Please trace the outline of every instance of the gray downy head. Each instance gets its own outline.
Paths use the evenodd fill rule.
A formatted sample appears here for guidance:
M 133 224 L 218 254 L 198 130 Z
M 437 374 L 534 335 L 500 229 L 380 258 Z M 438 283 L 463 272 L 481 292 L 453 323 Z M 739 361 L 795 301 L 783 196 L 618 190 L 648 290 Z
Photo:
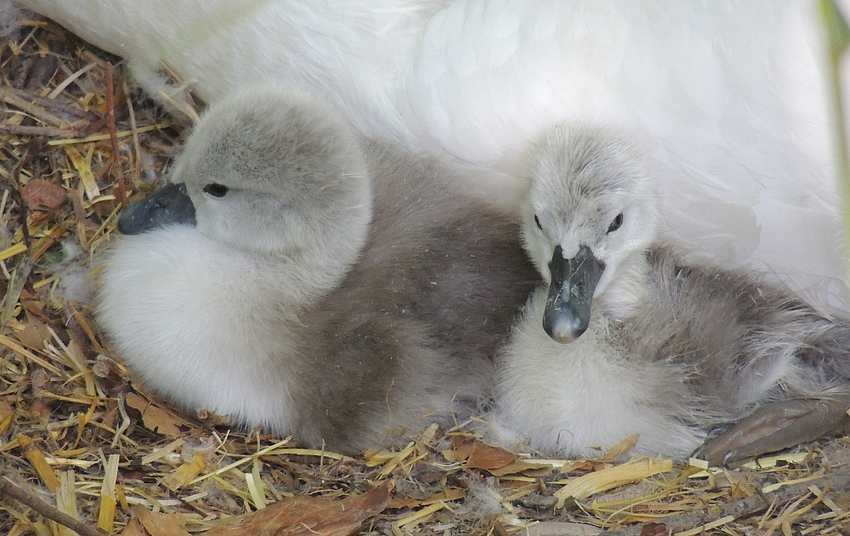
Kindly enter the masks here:
M 657 203 L 643 158 L 633 145 L 615 130 L 584 125 L 554 127 L 531 152 L 528 171 L 529 188 L 523 211 L 523 237 L 527 251 L 549 285 L 549 292 L 542 325 L 551 338 L 560 343 L 569 343 L 581 336 L 589 326 L 595 303 L 607 293 L 624 292 L 623 279 L 629 277 L 629 269 L 634 258 L 641 258 L 656 236 Z M 619 295 L 614 301 L 628 297 Z
M 198 123 L 173 167 L 169 178 L 172 183 L 144 200 L 130 205 L 119 216 L 119 230 L 126 234 L 139 234 L 170 225 L 195 225 L 201 234 L 212 240 L 255 253 L 277 255 L 299 255 L 304 252 L 324 253 L 328 258 L 353 259 L 365 240 L 371 215 L 371 194 L 368 174 L 362 147 L 350 126 L 325 104 L 285 90 L 268 87 L 240 93 L 216 102 Z

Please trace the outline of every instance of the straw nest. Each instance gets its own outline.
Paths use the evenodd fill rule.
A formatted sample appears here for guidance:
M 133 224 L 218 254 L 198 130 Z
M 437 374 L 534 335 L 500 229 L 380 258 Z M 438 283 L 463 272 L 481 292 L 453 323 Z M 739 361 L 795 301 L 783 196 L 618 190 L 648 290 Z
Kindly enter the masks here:
M 110 240 L 116 212 L 126 201 L 150 193 L 176 153 L 195 110 L 166 113 L 125 79 L 119 60 L 86 44 L 47 20 L 26 20 L 18 32 L 0 44 L 0 95 L 4 104 L 0 134 L 0 296 L 0 494 L 0 533 L 50 535 L 120 533 L 129 535 L 236 534 L 388 535 L 595 534 L 603 530 L 621 534 L 850 534 L 850 437 L 823 441 L 777 459 L 763 460 L 760 467 L 714 472 L 648 457 L 615 464 L 629 450 L 629 440 L 594 460 L 545 460 L 490 447 L 465 430 L 423 430 L 403 451 L 373 452 L 352 459 L 330 452 L 299 449 L 290 439 L 265 436 L 261 431 L 229 431 L 212 415 L 184 415 L 140 388 L 93 325 L 82 282 L 87 260 Z

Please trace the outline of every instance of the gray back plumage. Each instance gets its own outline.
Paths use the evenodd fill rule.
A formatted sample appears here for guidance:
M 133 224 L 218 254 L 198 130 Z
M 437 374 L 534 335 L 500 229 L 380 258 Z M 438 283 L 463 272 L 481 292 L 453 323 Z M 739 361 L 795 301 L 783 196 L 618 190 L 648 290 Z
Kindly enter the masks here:
M 826 318 L 780 285 L 749 272 L 724 269 L 711 265 L 687 265 L 673 248 L 655 245 L 647 254 L 650 270 L 648 279 L 651 289 L 643 303 L 622 321 L 621 337 L 638 358 L 663 361 L 683 370 L 691 389 L 701 400 L 700 405 L 715 412 L 717 417 L 726 421 L 739 418 L 757 404 L 768 400 L 799 396 L 812 396 L 829 384 L 850 380 L 850 327 L 844 322 Z M 778 371 L 778 367 L 790 358 L 796 370 Z M 777 383 L 765 392 L 764 383 Z M 783 374 L 782 381 L 774 382 L 777 374 Z M 698 422 L 699 426 L 708 426 L 711 422 Z
M 493 380 L 493 357 L 528 295 L 539 282 L 539 276 L 522 249 L 517 225 L 487 205 L 462 197 L 446 181 L 452 177 L 437 164 L 384 145 L 372 144 L 366 149 L 373 182 L 373 218 L 367 242 L 358 261 L 339 286 L 298 318 L 305 324 L 303 344 L 316 359 L 306 363 L 304 389 L 296 398 L 300 415 L 304 415 L 302 437 L 325 439 L 350 451 L 375 443 L 375 436 L 396 423 L 408 425 L 433 421 L 446 425 L 469 416 L 483 396 L 489 396 Z

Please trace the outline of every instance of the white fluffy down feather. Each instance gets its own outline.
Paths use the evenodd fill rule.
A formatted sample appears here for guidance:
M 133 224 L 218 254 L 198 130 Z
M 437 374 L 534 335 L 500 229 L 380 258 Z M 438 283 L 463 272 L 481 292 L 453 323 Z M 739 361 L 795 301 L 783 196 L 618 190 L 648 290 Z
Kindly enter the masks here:
M 713 260 L 728 265 L 746 264 L 772 272 L 819 306 L 847 311 L 844 252 L 835 182 L 821 27 L 814 0 L 755 0 L 751 2 L 654 0 L 636 2 L 560 0 L 393 0 L 389 1 L 179 0 L 18 0 L 18 4 L 53 18 L 92 43 L 127 58 L 143 84 L 165 62 L 208 101 L 215 101 L 244 83 L 277 81 L 332 101 L 365 135 L 401 141 L 416 151 L 433 151 L 482 170 L 466 186 L 499 203 L 515 204 L 518 156 L 540 129 L 554 121 L 583 119 L 624 125 L 653 141 L 650 150 L 662 197 L 663 230 Z

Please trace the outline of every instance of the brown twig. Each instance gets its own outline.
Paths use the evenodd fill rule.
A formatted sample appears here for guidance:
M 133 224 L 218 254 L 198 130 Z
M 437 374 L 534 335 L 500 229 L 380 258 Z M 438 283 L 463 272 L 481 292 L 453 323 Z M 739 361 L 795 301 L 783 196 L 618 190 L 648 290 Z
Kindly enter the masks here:
M 719 512 L 692 511 L 656 521 L 665 525 L 667 533 L 676 533 L 695 528 L 728 516 L 732 516 L 737 519 L 755 515 L 771 506 L 765 502 L 765 494 L 758 494 L 728 503 L 720 507 Z M 816 484 L 835 492 L 845 492 L 850 489 L 850 474 L 841 472 L 826 476 L 822 479 L 785 486 L 767 495 L 772 501 L 781 504 L 802 496 L 806 493 L 811 485 Z M 642 533 L 643 523 L 616 530 L 602 532 L 597 536 L 638 536 Z
M 56 137 L 72 138 L 78 135 L 76 131 L 69 129 L 64 129 L 46 126 L 32 126 L 20 125 L 0 124 L 0 132 L 7 132 L 14 135 L 31 136 Z
M 38 106 L 32 104 L 26 100 L 16 95 L 12 89 L 7 87 L 0 87 L 0 101 L 13 106 L 35 117 L 39 120 L 52 126 L 59 128 L 68 123 Z
M 19 217 L 20 227 L 23 238 L 23 243 L 29 248 L 31 244 L 31 239 L 29 230 L 28 217 L 29 211 L 21 192 L 20 173 L 29 155 L 25 153 L 17 163 L 13 169 L 11 175 L 12 187 L 10 191 L 18 205 L 19 211 Z
M 109 131 L 111 146 L 113 150 L 113 158 L 117 159 L 118 147 L 118 142 L 115 115 L 114 88 L 114 69 L 112 65 L 107 63 L 105 78 L 105 87 L 107 111 L 107 124 Z
M 123 174 L 119 162 L 119 150 L 115 112 L 114 85 L 114 66 L 110 63 L 106 63 L 105 82 L 105 87 L 107 110 L 107 124 L 109 133 L 112 152 L 112 159 L 109 167 L 117 179 L 117 190 L 118 198 L 122 204 L 126 205 L 127 200 L 126 191 Z
M 5 478 L 0 479 L 0 495 L 8 497 L 17 501 L 29 507 L 43 516 L 71 529 L 81 536 L 108 536 L 107 533 L 89 524 L 74 518 L 66 514 L 32 494 L 28 493 Z

